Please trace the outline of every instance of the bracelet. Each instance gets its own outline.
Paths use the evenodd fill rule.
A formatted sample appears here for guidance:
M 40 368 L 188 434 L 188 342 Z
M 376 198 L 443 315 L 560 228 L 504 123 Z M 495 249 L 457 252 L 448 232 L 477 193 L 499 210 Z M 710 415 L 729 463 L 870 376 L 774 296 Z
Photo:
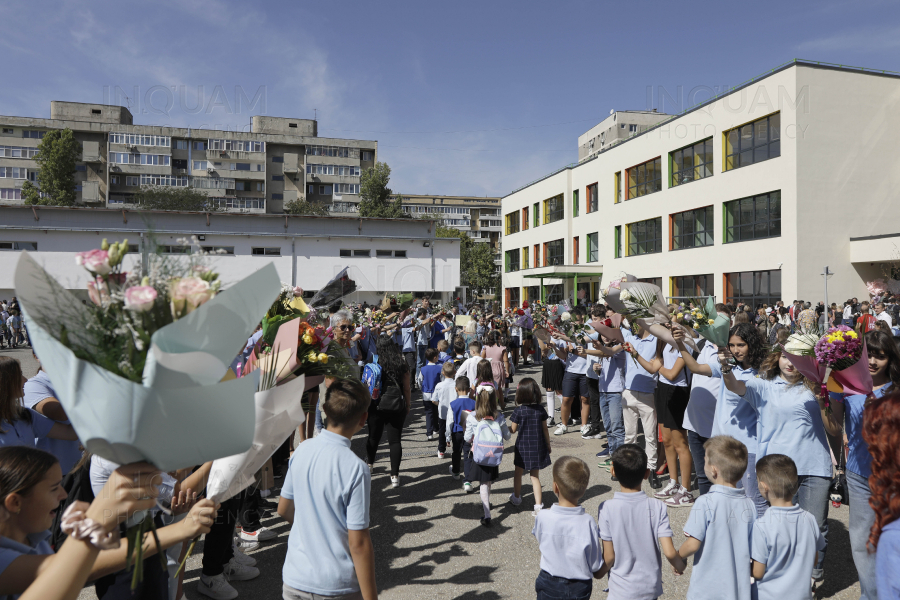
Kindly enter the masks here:
M 63 514 L 60 525 L 62 532 L 77 540 L 86 542 L 101 550 L 117 549 L 120 545 L 120 536 L 117 528 L 110 532 L 104 532 L 103 527 L 95 521 L 87 517 L 85 512 L 77 508 L 75 504 L 68 506 Z

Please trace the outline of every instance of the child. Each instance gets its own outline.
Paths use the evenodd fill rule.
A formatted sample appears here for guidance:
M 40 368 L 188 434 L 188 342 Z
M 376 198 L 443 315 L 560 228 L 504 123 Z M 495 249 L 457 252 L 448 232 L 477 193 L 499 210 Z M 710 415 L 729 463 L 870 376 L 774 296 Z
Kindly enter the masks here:
M 446 339 L 441 339 L 437 344 L 438 356 L 437 363 L 443 365 L 450 357 L 448 353 L 449 343 Z
M 466 376 L 470 382 L 474 382 L 477 376 L 477 365 L 482 359 L 480 355 L 482 347 L 481 343 L 477 341 L 473 341 L 468 345 L 469 356 L 458 369 L 457 376 Z
M 451 418 L 447 422 L 446 426 L 448 435 L 452 441 L 452 451 L 450 471 L 451 476 L 456 479 L 460 479 L 460 460 L 462 456 L 468 456 L 468 446 L 464 446 L 464 437 L 465 427 L 460 423 L 465 423 L 469 412 L 474 411 L 476 407 L 474 399 L 469 397 L 470 385 L 469 379 L 464 375 L 455 379 L 455 387 L 457 398 L 451 402 L 450 414 Z M 467 475 L 464 481 L 463 488 L 467 493 L 471 493 L 473 488 Z M 465 473 L 468 475 L 468 468 Z
M 754 502 L 736 484 L 742 478 L 747 467 L 748 453 L 743 443 L 729 436 L 720 435 L 710 438 L 705 444 L 705 474 L 713 484 L 709 492 L 696 500 L 683 531 L 687 538 L 677 553 L 684 559 L 695 554 L 690 584 L 687 595 L 688 600 L 711 598 L 716 599 L 750 600 L 751 596 L 750 571 L 750 535 L 757 512 Z
M 491 362 L 485 359 L 481 359 L 476 368 L 476 379 L 470 394 L 474 400 L 481 389 L 487 389 L 499 394 L 503 391 L 498 389 L 493 378 L 493 371 L 491 366 Z M 505 409 L 505 403 L 501 400 L 501 408 Z
M 369 391 L 358 381 L 336 380 L 327 388 L 323 409 L 327 416 L 327 429 L 315 438 L 300 445 L 291 457 L 281 492 L 278 513 L 292 525 L 283 569 L 284 595 L 288 597 L 358 595 L 367 598 L 377 598 L 373 548 L 369 532 L 369 518 L 371 475 L 367 466 L 350 448 L 351 437 L 365 426 L 370 403 Z M 317 515 L 314 519 L 303 518 L 306 515 Z
M 456 364 L 457 368 L 466 360 L 465 349 L 465 340 L 461 337 L 457 337 L 453 343 L 453 362 Z
M 438 443 L 438 449 L 437 454 L 438 458 L 444 458 L 446 446 L 448 440 L 446 420 L 450 410 L 451 402 L 456 398 L 455 391 L 455 367 L 452 361 L 446 361 L 442 367 L 442 374 L 443 380 L 436 386 L 431 400 L 437 404 L 438 412 L 438 425 L 437 429 Z
M 765 456 L 756 463 L 756 471 L 759 490 L 770 506 L 761 518 L 753 524 L 751 540 L 752 575 L 757 580 L 757 591 L 759 600 L 798 598 L 808 597 L 813 568 L 817 561 L 817 552 L 824 552 L 825 541 L 812 514 L 793 504 L 792 499 L 798 487 L 797 469 L 793 459 L 779 453 Z
M 609 571 L 609 600 L 629 599 L 642 600 L 654 599 L 663 595 L 660 548 L 677 574 L 683 572 L 686 563 L 677 555 L 672 539 L 672 533 L 665 504 L 659 500 L 647 496 L 641 489 L 642 482 L 649 478 L 648 457 L 643 448 L 635 444 L 622 444 L 612 455 L 611 474 L 617 478 L 621 491 L 615 493 L 612 499 L 600 504 L 598 518 L 600 538 L 603 542 L 604 563 Z
M 535 583 L 538 598 L 567 598 L 578 600 L 590 598 L 592 590 L 592 577 L 599 579 L 606 573 L 607 569 L 603 562 L 599 540 L 600 533 L 597 524 L 579 504 L 588 486 L 590 474 L 589 466 L 583 460 L 570 456 L 563 456 L 553 466 L 553 490 L 560 501 L 547 510 L 537 514 L 532 534 L 537 538 L 541 553 L 541 571 Z
M 425 413 L 426 427 L 426 439 L 430 441 L 436 438 L 433 436 L 437 423 L 437 403 L 432 401 L 432 396 L 435 388 L 441 378 L 441 365 L 437 365 L 438 351 L 436 348 L 429 348 L 425 350 L 425 356 L 427 364 L 421 368 L 422 381 L 423 405 Z
M 539 476 L 539 470 L 547 467 L 551 464 L 550 453 L 551 449 L 549 432 L 547 424 L 548 415 L 541 404 L 541 392 L 536 381 L 531 378 L 525 378 L 519 384 L 515 398 L 517 406 L 510 418 L 510 430 L 518 435 L 515 443 L 514 460 L 515 471 L 514 478 L 514 490 L 508 499 L 515 507 L 521 504 L 522 473 L 527 470 L 530 474 L 534 497 L 534 516 L 543 508 L 542 499 L 542 488 Z
M 508 440 L 511 435 L 502 413 L 498 407 L 496 391 L 484 388 L 478 390 L 475 402 L 475 411 L 467 416 L 464 440 L 470 444 L 474 445 L 476 432 L 482 420 L 495 421 L 503 440 Z M 481 523 L 484 527 L 489 527 L 491 523 L 490 502 L 490 493 L 491 483 L 499 478 L 499 467 L 479 464 L 472 460 L 468 476 L 472 482 L 478 481 L 480 485 L 480 492 L 484 513 Z

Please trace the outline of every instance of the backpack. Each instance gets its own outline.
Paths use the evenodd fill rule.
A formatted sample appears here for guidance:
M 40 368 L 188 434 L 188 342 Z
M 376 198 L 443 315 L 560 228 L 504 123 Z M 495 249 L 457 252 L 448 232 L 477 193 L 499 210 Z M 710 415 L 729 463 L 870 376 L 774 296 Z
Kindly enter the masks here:
M 372 401 L 377 402 L 380 398 L 382 383 L 382 368 L 378 363 L 378 355 L 373 355 L 373 361 L 365 365 L 362 375 L 362 381 L 368 388 Z
M 498 467 L 501 462 L 504 448 L 502 432 L 499 424 L 491 418 L 487 417 L 478 422 L 473 440 L 473 459 L 476 464 L 487 467 Z

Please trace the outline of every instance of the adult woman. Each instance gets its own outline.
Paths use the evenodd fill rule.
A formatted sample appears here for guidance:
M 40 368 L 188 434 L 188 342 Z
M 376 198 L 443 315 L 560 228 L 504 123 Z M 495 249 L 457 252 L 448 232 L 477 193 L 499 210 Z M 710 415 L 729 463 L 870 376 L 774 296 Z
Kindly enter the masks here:
M 759 377 L 742 381 L 737 379 L 728 360 L 732 353 L 726 352 L 720 356 L 720 369 L 723 374 L 723 382 L 729 391 L 741 397 L 758 415 L 756 461 L 769 454 L 783 454 L 792 458 L 797 467 L 799 486 L 793 500 L 815 517 L 824 538 L 827 539 L 827 518 L 832 465 L 823 419 L 824 401 L 815 396 L 817 385 L 801 375 L 784 352 L 775 349 L 766 357 L 759 369 Z M 822 581 L 825 550 L 819 556 L 812 576 L 815 581 Z
M 477 330 L 478 324 L 476 318 L 472 318 L 465 326 L 463 329 L 463 338 L 465 343 L 465 347 L 468 348 L 470 344 L 478 339 Z
M 873 550 L 877 550 L 875 563 L 878 597 L 883 600 L 896 599 L 900 588 L 900 573 L 897 568 L 900 557 L 900 505 L 897 501 L 900 496 L 900 462 L 897 457 L 897 449 L 900 445 L 900 390 L 895 390 L 880 398 L 871 400 L 866 407 L 863 423 L 863 436 L 872 457 L 870 483 L 872 494 L 871 501 L 875 514 L 874 522 L 868 542 Z
M 788 308 L 782 306 L 778 308 L 778 319 L 780 324 L 784 327 L 790 328 L 791 324 L 790 314 Z
M 482 358 L 490 361 L 494 379 L 495 388 L 498 392 L 498 398 L 501 408 L 505 408 L 506 387 L 508 387 L 507 378 L 509 371 L 509 361 L 507 348 L 501 344 L 502 335 L 500 330 L 492 330 L 487 337 L 487 345 L 483 347 L 481 354 Z
M 26 408 L 21 404 L 24 393 L 24 386 L 27 380 L 23 375 L 18 360 L 8 357 L 0 357 L 0 446 L 23 445 L 35 448 L 35 438 L 48 438 L 64 440 L 77 441 L 77 436 L 71 425 L 58 423 L 31 409 Z
M 399 486 L 399 470 L 402 457 L 401 434 L 408 414 L 411 408 L 410 370 L 394 343 L 389 337 L 380 336 L 376 346 L 379 364 L 382 369 L 381 394 L 379 398 L 370 409 L 368 421 L 368 437 L 366 445 L 368 468 L 373 469 L 378 445 L 386 429 L 390 453 L 390 472 L 391 486 L 395 488 Z
M 342 347 L 347 360 L 351 365 L 352 378 L 356 380 L 360 380 L 360 370 L 358 365 L 351 353 L 351 339 L 354 334 L 353 319 L 349 311 L 343 309 L 336 312 L 331 315 L 330 323 L 333 337 L 336 342 Z
M 859 577 L 862 599 L 874 599 L 877 595 L 875 555 L 868 551 L 869 533 L 875 521 L 875 512 L 868 502 L 872 495 L 869 485 L 869 479 L 872 475 L 872 456 L 864 438 L 863 423 L 869 413 L 866 394 L 836 394 L 832 393 L 832 415 L 823 419 L 830 435 L 840 438 L 845 430 L 844 440 L 848 449 L 846 472 L 847 485 L 850 497 L 849 529 L 852 554 Z M 872 331 L 865 335 L 868 358 L 868 364 L 873 383 L 873 395 L 876 399 L 900 389 L 900 355 L 891 335 L 878 331 Z
M 720 386 L 719 397 L 715 407 L 711 435 L 729 435 L 746 445 L 748 452 L 748 467 L 740 483 L 748 497 L 754 501 L 760 517 L 769 506 L 759 492 L 756 477 L 755 466 L 757 450 L 757 412 L 726 386 Z M 729 333 L 728 348 L 730 357 L 734 359 L 734 364 L 728 367 L 732 377 L 744 382 L 755 377 L 766 355 L 766 348 L 755 327 L 746 322 L 733 327 Z M 684 331 L 676 328 L 673 334 L 686 365 L 694 374 L 717 378 L 722 378 L 727 369 L 721 369 L 719 360 L 709 361 L 705 364 L 699 364 L 683 345 Z M 695 465 L 697 471 L 703 470 L 699 465 Z M 720 356 L 725 350 L 720 348 Z
M 542 368 L 541 385 L 546 391 L 546 395 L 547 411 L 550 417 L 548 427 L 554 425 L 554 415 L 557 404 L 557 395 L 559 395 L 561 404 L 562 383 L 565 371 L 564 363 L 556 355 L 554 346 L 546 344 L 537 334 L 534 339 L 538 342 L 539 351 L 542 355 Z
M 779 321 L 777 315 L 773 312 L 768 315 L 767 322 L 766 333 L 765 338 L 770 346 L 774 346 L 776 343 L 778 332 L 785 328 Z
M 843 318 L 843 311 L 839 309 L 836 303 L 832 303 L 829 310 L 829 320 L 830 326 L 838 326 L 842 324 Z

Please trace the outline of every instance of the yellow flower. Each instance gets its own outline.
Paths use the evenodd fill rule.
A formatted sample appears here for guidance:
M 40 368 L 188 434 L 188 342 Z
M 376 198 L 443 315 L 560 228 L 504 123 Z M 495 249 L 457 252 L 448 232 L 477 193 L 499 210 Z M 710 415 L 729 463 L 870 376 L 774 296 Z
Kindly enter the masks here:
M 715 323 L 714 319 L 709 319 L 708 321 L 708 325 L 713 325 Z
M 317 362 L 317 354 L 314 352 L 310 352 L 307 356 L 307 361 L 310 362 Z
M 676 318 L 681 319 L 683 319 L 684 316 L 683 313 L 678 313 L 676 316 Z
M 694 323 L 693 325 L 693 329 L 698 330 L 699 328 L 699 323 Z
M 325 353 L 320 353 L 318 356 L 318 361 L 322 363 L 323 364 L 327 364 L 329 359 L 329 356 Z
M 312 345 L 315 341 L 313 337 L 309 335 L 304 335 L 302 339 L 305 344 Z

